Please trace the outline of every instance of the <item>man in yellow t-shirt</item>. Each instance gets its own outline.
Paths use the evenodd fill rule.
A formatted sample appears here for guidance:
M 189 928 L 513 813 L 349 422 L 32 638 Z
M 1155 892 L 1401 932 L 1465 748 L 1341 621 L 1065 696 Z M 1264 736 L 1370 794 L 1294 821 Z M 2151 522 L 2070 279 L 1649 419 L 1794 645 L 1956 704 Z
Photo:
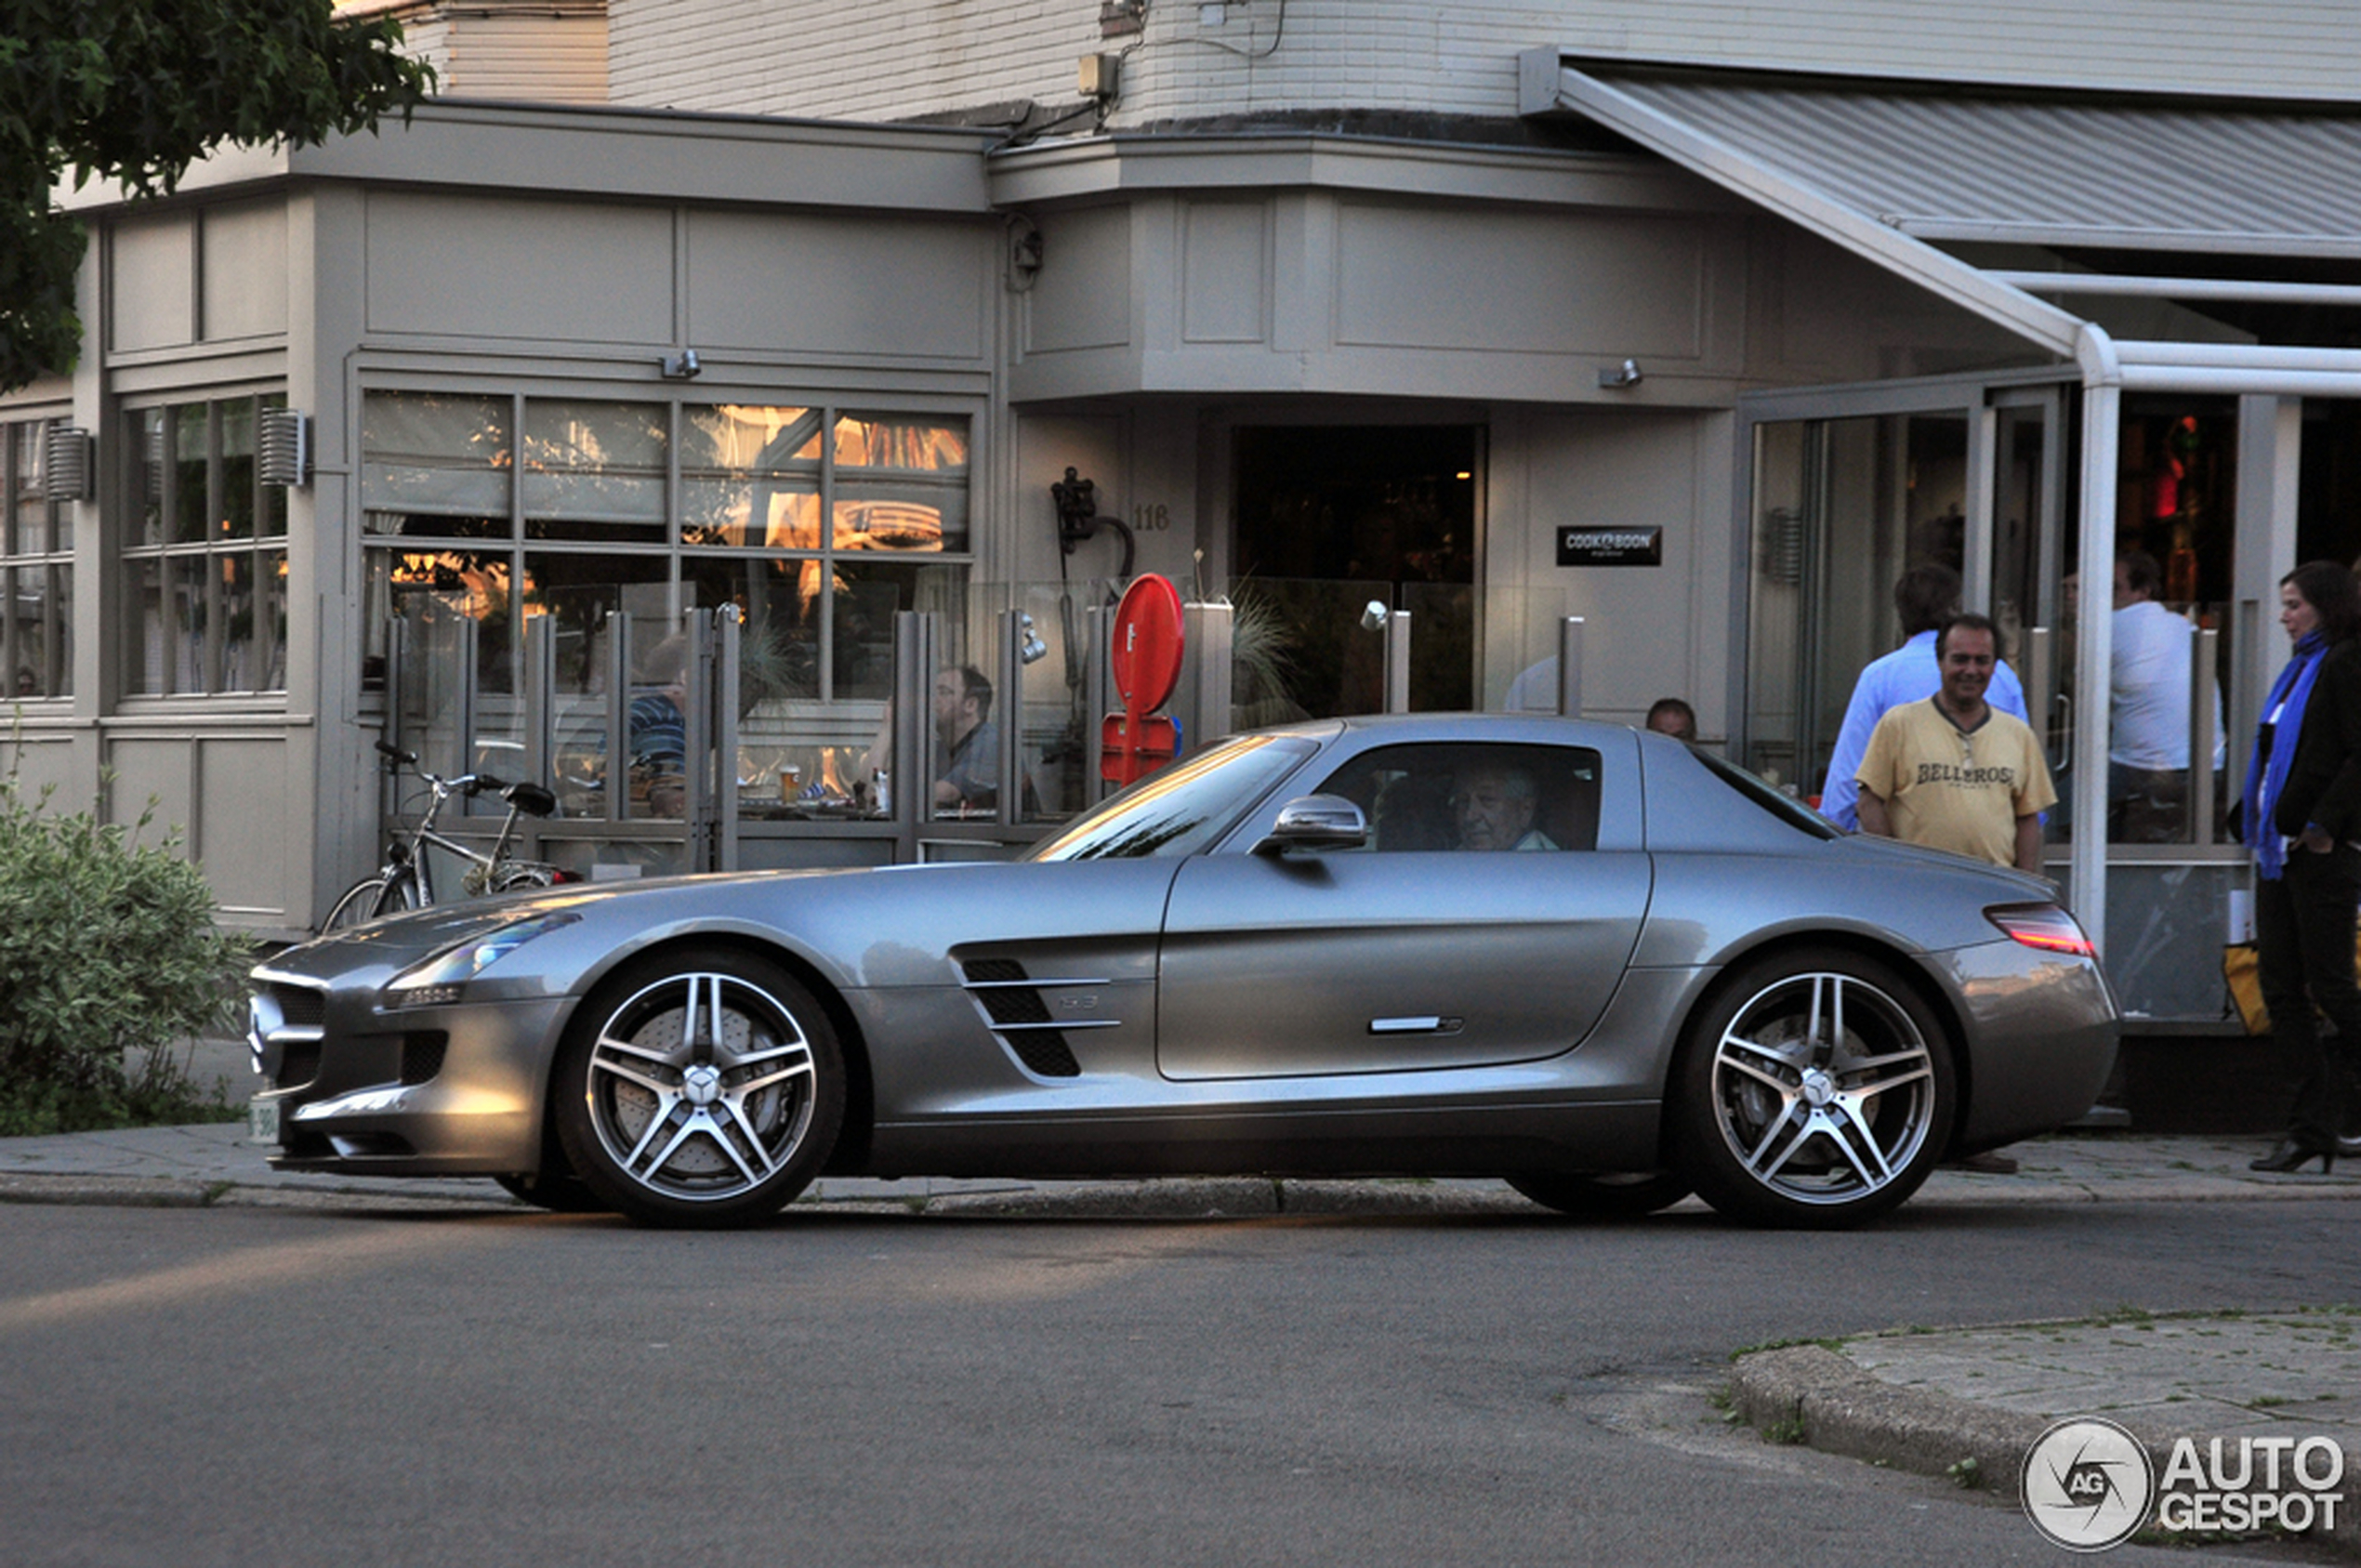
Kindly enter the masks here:
M 2026 723 L 1991 707 L 1984 698 L 1998 659 L 1998 630 L 1986 616 L 1960 614 L 1946 624 L 1935 645 L 1943 683 L 1932 698 L 1894 707 L 1879 720 L 1856 774 L 1862 830 L 2039 874 L 2041 830 L 2039 813 L 2057 800 L 2038 743 Z

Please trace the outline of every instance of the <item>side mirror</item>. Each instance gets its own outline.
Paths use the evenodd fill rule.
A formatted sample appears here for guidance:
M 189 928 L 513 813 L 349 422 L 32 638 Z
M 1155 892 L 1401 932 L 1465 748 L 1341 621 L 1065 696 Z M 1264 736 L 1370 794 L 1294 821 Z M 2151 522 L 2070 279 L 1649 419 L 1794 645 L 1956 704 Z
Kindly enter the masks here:
M 1292 799 L 1282 806 L 1269 834 L 1252 848 L 1256 855 L 1278 855 L 1292 850 L 1356 849 L 1367 844 L 1368 829 L 1365 815 L 1356 804 L 1339 796 L 1318 794 Z

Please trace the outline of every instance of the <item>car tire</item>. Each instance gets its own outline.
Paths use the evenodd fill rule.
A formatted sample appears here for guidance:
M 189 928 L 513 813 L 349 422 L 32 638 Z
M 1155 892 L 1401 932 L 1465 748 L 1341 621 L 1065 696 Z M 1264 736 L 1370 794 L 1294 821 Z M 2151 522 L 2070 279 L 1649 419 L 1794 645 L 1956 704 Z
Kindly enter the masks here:
M 725 950 L 678 950 L 630 965 L 591 995 L 577 1012 L 554 1069 L 551 1092 L 561 1147 L 575 1173 L 606 1206 L 643 1224 L 717 1229 L 752 1224 L 778 1211 L 816 1176 L 835 1142 L 843 1116 L 846 1081 L 841 1054 L 830 1020 L 810 992 L 776 963 Z
M 1677 1166 L 1718 1212 L 1751 1224 L 1837 1230 L 1867 1222 L 1904 1203 L 1930 1175 L 1948 1142 L 1957 1109 L 1952 1041 L 1928 1002 L 1888 964 L 1840 949 L 1805 949 L 1775 954 L 1733 970 L 1691 1023 L 1675 1070 L 1670 1121 Z
M 1569 1174 L 1523 1172 L 1508 1174 L 1503 1179 L 1516 1192 L 1535 1203 L 1574 1218 L 1596 1221 L 1631 1220 L 1647 1217 L 1678 1203 L 1691 1194 L 1691 1184 L 1683 1174 L 1669 1172 Z
M 609 1213 L 613 1210 L 577 1176 L 569 1170 L 561 1172 L 545 1169 L 534 1176 L 502 1175 L 495 1177 L 496 1183 L 519 1201 L 547 1211 L 560 1214 Z

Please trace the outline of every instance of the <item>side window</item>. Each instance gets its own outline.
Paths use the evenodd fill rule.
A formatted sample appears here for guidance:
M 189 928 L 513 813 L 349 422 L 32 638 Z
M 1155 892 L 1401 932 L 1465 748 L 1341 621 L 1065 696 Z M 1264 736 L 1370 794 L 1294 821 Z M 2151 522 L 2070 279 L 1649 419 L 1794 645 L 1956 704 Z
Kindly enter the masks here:
M 1591 850 L 1596 847 L 1600 801 L 1601 755 L 1589 748 L 1471 744 L 1426 744 L 1378 748 L 1355 758 L 1328 777 L 1320 791 L 1352 799 L 1369 816 L 1372 851 Z

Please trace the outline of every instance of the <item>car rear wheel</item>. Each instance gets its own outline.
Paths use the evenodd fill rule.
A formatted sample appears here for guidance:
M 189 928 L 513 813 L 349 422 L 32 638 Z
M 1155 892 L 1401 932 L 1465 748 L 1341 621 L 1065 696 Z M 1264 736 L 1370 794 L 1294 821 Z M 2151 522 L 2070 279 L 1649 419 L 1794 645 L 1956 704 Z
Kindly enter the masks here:
M 1680 1167 L 1717 1211 L 1756 1224 L 1826 1229 L 1857 1225 L 1889 1211 L 1915 1192 L 1939 1159 L 1956 1113 L 1955 1077 L 1950 1039 L 1926 1002 L 1887 965 L 1853 953 L 1825 948 L 1776 955 L 1736 970 L 1694 1023 L 1683 1043 L 1671 1115 Z
M 681 1227 L 723 1227 L 751 1224 L 773 1213 L 810 1183 L 834 1144 L 843 1115 L 844 1074 L 839 1048 L 825 1012 L 804 987 L 773 963 L 725 951 L 684 951 L 656 956 L 625 970 L 586 1002 L 558 1061 L 553 1090 L 561 1142 L 568 1162 L 598 1198 L 638 1222 Z
M 1582 1174 L 1534 1173 L 1511 1173 L 1503 1178 L 1514 1191 L 1535 1203 L 1576 1218 L 1595 1220 L 1636 1219 L 1655 1213 L 1688 1197 L 1693 1190 L 1686 1177 L 1673 1172 Z

